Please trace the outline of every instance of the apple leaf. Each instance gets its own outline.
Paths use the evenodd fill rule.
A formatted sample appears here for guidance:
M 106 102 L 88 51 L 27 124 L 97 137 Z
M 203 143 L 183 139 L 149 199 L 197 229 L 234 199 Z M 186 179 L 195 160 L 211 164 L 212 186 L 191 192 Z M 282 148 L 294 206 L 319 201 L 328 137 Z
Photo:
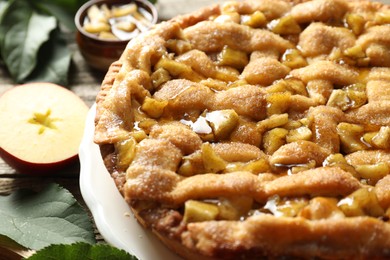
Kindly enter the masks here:
M 97 260 L 104 260 L 108 259 L 113 260 L 137 260 L 137 258 L 131 255 L 124 251 L 108 245 L 102 244 L 92 245 L 84 243 L 77 243 L 69 245 L 52 245 L 41 250 L 27 259 L 30 260 L 55 259 L 68 260 L 80 259 Z
M 70 65 L 71 59 L 71 53 L 67 47 L 66 41 L 58 28 L 51 33 L 50 40 L 43 44 L 39 52 L 38 57 L 38 65 L 26 80 L 30 82 L 34 81 L 37 82 L 50 82 L 65 86 L 68 84 L 68 73 Z
M 65 12 L 62 6 L 59 6 L 54 3 L 50 2 L 42 1 L 34 1 L 37 3 L 34 3 L 36 7 L 42 10 L 47 13 L 49 13 L 54 16 L 57 20 L 70 30 L 74 31 L 75 29 L 74 18 L 74 14 L 68 13 L 70 12 Z
M 82 4 L 86 2 L 86 0 L 32 0 L 35 6 L 56 17 L 56 19 L 70 30 L 73 31 L 76 29 L 74 21 L 74 17 L 78 9 Z
M 1 39 L 0 46 L 1 55 L 11 75 L 16 82 L 21 82 L 32 72 L 36 65 L 37 61 L 37 53 L 42 44 L 48 40 L 51 31 L 57 27 L 57 22 L 54 17 L 37 13 L 28 1 L 15 0 L 11 1 L 3 13 L 0 25 L 0 32 L 3 34 L 0 38 Z
M 50 184 L 43 190 L 39 192 L 35 192 L 30 190 L 19 190 L 7 196 L 0 196 L 0 234 L 6 236 L 25 247 L 38 250 L 52 244 L 69 244 L 79 242 L 95 243 L 94 233 L 91 222 L 88 215 L 84 210 L 77 202 L 70 192 L 56 184 Z
M 3 13 L 6 9 L 7 5 L 7 2 L 1 1 L 0 2 L 0 21 L 1 19 L 1 18 L 3 14 Z
M 65 12 L 73 13 L 73 15 L 76 13 L 80 6 L 86 2 L 88 1 L 86 0 L 29 0 L 37 3 L 50 3 L 59 7 Z

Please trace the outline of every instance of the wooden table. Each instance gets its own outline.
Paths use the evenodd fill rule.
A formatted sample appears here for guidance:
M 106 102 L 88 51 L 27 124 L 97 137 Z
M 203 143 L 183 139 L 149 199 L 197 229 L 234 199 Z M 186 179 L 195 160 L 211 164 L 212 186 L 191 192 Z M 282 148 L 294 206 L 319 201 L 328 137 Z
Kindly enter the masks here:
M 8 165 L 0 157 L 0 195 L 7 195 L 18 189 L 22 188 L 39 189 L 50 183 L 57 183 L 70 191 L 79 202 L 87 209 L 79 188 L 79 174 L 80 164 L 77 163 L 55 174 L 48 176 L 36 176 L 19 173 Z M 94 104 L 96 95 L 100 89 L 100 85 L 105 74 L 104 72 L 95 71 L 88 66 L 81 55 L 75 42 L 73 34 L 68 34 L 68 44 L 73 53 L 72 62 L 70 71 L 68 88 L 82 98 L 90 108 Z M 225 0 L 158 0 L 157 8 L 158 8 L 160 20 L 166 20 L 176 15 L 181 14 L 195 10 L 203 6 L 213 3 L 223 2 Z M 0 95 L 16 85 L 12 80 L 5 67 L 0 64 Z M 105 242 L 97 229 L 95 229 L 96 238 L 98 242 Z

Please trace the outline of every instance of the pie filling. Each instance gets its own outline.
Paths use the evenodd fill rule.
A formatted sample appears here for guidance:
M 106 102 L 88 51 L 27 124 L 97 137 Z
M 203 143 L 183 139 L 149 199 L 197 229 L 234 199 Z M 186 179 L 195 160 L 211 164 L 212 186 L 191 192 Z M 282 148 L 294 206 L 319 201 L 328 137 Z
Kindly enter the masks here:
M 125 198 L 140 212 L 155 208 L 173 210 L 180 215 L 179 222 L 185 226 L 181 239 L 186 240 L 186 232 L 195 232 L 198 224 L 224 220 L 246 222 L 264 216 L 302 220 L 321 226 L 321 220 L 335 220 L 368 218 L 384 228 L 383 234 L 389 234 L 390 194 L 390 8 L 377 3 L 317 0 L 294 4 L 283 1 L 262 1 L 229 2 L 220 7 L 210 8 L 190 18 L 184 16 L 157 26 L 148 36 L 131 41 L 123 56 L 111 89 L 98 107 L 96 142 L 100 144 L 114 144 L 113 154 L 109 158 L 112 171 L 122 181 L 116 181 Z M 196 248 L 204 253 L 208 250 L 198 236 Z M 388 239 L 375 249 L 385 252 L 390 243 Z

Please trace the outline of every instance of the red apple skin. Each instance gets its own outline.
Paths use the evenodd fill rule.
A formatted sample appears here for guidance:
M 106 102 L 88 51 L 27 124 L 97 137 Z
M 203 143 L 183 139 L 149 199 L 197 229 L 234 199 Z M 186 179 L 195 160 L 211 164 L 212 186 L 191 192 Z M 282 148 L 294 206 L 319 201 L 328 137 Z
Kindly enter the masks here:
M 46 175 L 60 171 L 66 167 L 76 163 L 79 158 L 77 153 L 74 156 L 61 161 L 54 162 L 45 164 L 41 163 L 38 164 L 26 161 L 16 157 L 9 153 L 5 150 L 0 147 L 0 157 L 9 165 L 13 168 L 19 173 L 26 174 L 42 175 Z
M 78 152 L 77 150 L 72 154 L 62 160 L 52 161 L 48 163 L 40 162 L 33 162 L 22 159 L 14 155 L 5 149 L 0 144 L 0 156 L 2 159 L 19 173 L 25 174 L 44 175 L 53 174 L 58 172 L 69 166 L 74 165 L 79 161 Z M 78 103 L 84 105 L 82 113 L 85 113 L 85 119 L 89 108 L 78 96 L 71 91 L 61 86 L 52 83 L 46 82 L 35 82 L 33 83 L 28 83 L 18 86 L 16 86 L 6 91 L 0 95 L 0 101 L 3 96 L 7 93 L 11 92 L 14 88 L 30 86 L 31 87 L 45 86 L 53 88 L 59 88 L 68 92 L 72 92 L 76 100 L 79 99 Z

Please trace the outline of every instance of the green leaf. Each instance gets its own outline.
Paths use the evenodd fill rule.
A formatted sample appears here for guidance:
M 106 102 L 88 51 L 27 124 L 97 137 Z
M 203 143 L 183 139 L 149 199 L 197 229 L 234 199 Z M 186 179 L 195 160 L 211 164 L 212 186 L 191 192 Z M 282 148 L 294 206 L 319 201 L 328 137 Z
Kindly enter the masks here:
M 40 14 L 36 12 L 28 1 L 17 0 L 11 2 L 6 9 L 3 14 L 0 26 L 1 39 L 0 46 L 1 55 L 10 73 L 16 82 L 22 82 L 32 71 L 36 65 L 38 51 L 42 44 L 48 40 L 50 32 L 57 26 L 56 18 L 49 16 Z
M 71 59 L 71 53 L 67 47 L 67 42 L 60 30 L 56 28 L 51 34 L 50 40 L 43 44 L 39 52 L 38 57 L 38 65 L 28 78 L 24 81 L 46 82 L 50 82 L 65 86 L 68 84 L 68 73 L 70 65 Z
M 9 3 L 5 1 L 2 1 L 0 0 L 0 24 L 2 23 L 1 20 L 2 22 L 4 12 L 7 10 L 8 6 Z M 3 42 L 3 38 L 4 34 L 2 31 L 2 29 L 0 25 L 0 57 L 1 65 L 3 65 L 3 63 L 1 55 L 1 42 Z
M 1 19 L 1 18 L 3 14 L 3 13 L 6 9 L 8 2 L 2 1 L 0 1 L 0 21 Z
M 137 258 L 133 256 L 122 250 L 120 250 L 111 246 L 102 244 L 96 245 L 92 245 L 84 243 L 77 243 L 70 245 L 53 245 L 43 249 L 39 251 L 35 254 L 28 258 L 28 260 L 48 260 L 52 259 L 61 260 L 72 260 L 76 259 L 95 260 L 136 260 Z
M 93 228 L 87 213 L 83 209 L 77 202 L 69 191 L 60 187 L 56 184 L 51 184 L 43 190 L 39 192 L 35 192 L 28 190 L 20 190 L 15 192 L 10 195 L 0 197 L 0 234 L 8 237 L 25 247 L 38 250 L 52 244 L 70 244 L 76 242 L 80 242 L 95 243 Z
M 75 14 L 80 6 L 86 2 L 88 1 L 86 0 L 33 0 L 36 2 L 43 2 L 50 3 L 57 6 L 61 8 L 65 11 L 74 13 Z
M 62 24 L 67 28 L 72 31 L 76 29 L 74 21 L 74 18 L 77 11 L 86 0 L 33 0 L 35 6 L 47 13 L 52 15 Z
M 41 10 L 53 16 L 62 24 L 67 28 L 72 31 L 76 30 L 75 29 L 74 17 L 75 13 L 68 11 L 64 10 L 64 8 L 52 2 L 40 1 L 36 1 L 35 6 L 36 6 Z

